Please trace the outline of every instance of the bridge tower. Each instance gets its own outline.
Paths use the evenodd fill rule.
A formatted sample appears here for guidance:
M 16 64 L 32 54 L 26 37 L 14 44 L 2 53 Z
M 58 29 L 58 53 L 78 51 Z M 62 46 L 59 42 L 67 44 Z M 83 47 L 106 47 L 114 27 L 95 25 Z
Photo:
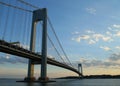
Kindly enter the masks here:
M 31 34 L 30 49 L 32 52 L 35 52 L 35 48 L 36 34 L 36 26 L 37 22 L 42 21 L 42 50 L 41 48 L 42 56 L 41 60 L 42 58 L 41 62 L 42 60 L 41 65 L 41 75 L 40 80 L 46 81 L 47 79 L 47 12 L 46 8 L 42 8 L 44 9 L 40 9 L 33 11 L 32 26 Z M 26 79 L 25 77 L 25 80 L 30 81 L 34 81 L 35 80 L 34 75 L 34 65 L 33 61 L 29 59 L 28 70 L 28 75 Z
M 81 74 L 83 76 L 82 64 L 78 64 L 78 70 Z

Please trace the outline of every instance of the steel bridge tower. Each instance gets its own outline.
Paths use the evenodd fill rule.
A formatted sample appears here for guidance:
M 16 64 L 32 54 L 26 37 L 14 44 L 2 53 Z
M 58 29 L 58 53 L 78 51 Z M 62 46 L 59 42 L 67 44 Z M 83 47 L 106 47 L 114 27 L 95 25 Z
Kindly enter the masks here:
M 78 64 L 78 70 L 81 74 L 83 78 L 83 73 L 82 64 Z
M 47 12 L 46 8 L 42 8 L 44 9 L 40 9 L 33 11 L 32 24 L 31 34 L 30 47 L 30 51 L 35 52 L 35 48 L 36 36 L 36 26 L 37 22 L 43 21 L 42 22 L 42 49 L 41 50 L 42 54 L 42 58 L 40 59 L 42 59 L 41 64 L 41 78 L 40 76 L 39 80 L 43 80 L 44 81 L 48 80 L 47 75 Z M 34 81 L 35 80 L 34 75 L 34 65 L 33 60 L 29 59 L 28 70 L 28 75 L 26 79 L 25 77 L 25 80 L 30 81 Z

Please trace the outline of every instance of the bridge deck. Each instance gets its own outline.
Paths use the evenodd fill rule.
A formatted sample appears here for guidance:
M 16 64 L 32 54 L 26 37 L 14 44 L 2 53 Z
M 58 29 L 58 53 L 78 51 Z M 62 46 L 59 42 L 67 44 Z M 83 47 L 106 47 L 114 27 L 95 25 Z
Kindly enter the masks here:
M 41 64 L 41 58 L 43 56 L 36 53 L 23 48 L 17 45 L 12 44 L 3 40 L 0 40 L 0 52 L 6 53 L 18 56 L 30 59 L 32 59 L 34 64 Z M 47 58 L 47 63 L 53 65 L 68 69 L 75 72 L 80 75 L 82 76 L 80 72 L 79 74 L 79 71 L 78 71 L 74 68 L 68 65 L 57 61 L 53 59 Z

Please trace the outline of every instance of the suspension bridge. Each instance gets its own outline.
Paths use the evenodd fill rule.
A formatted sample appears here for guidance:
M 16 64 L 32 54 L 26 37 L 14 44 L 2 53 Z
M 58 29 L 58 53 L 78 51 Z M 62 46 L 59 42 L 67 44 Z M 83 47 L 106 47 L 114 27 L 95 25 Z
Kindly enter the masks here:
M 35 6 L 30 3 L 26 2 L 22 0 L 3 0 L 5 1 L 0 1 L 0 44 L 0 52 L 6 53 L 8 54 L 15 55 L 20 57 L 29 59 L 28 68 L 28 74 L 26 78 L 24 79 L 27 81 L 32 81 L 35 79 L 34 76 L 34 65 L 39 64 L 41 64 L 41 75 L 39 79 L 40 80 L 46 81 L 48 80 L 47 75 L 47 64 L 49 64 L 53 65 L 67 69 L 76 73 L 80 76 L 82 76 L 82 65 L 80 64 L 78 64 L 78 68 L 75 68 L 73 64 L 71 63 L 60 42 L 53 26 L 49 17 L 48 18 L 47 10 L 46 8 L 42 8 Z M 53 39 L 54 38 L 57 40 L 53 41 Z

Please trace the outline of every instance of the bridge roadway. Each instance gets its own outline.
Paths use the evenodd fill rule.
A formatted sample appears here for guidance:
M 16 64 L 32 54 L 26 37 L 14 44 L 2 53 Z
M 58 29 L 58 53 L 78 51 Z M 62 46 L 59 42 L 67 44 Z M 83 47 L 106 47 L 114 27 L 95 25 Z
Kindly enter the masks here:
M 6 53 L 18 56 L 23 57 L 28 59 L 32 59 L 34 64 L 41 64 L 41 55 L 40 55 L 36 53 L 23 48 L 17 45 L 15 45 L 11 43 L 7 42 L 3 40 L 0 40 L 0 52 Z M 79 71 L 72 67 L 66 64 L 62 63 L 50 58 L 47 58 L 47 63 L 53 65 L 61 67 L 72 71 L 80 75 L 81 77 L 82 75 Z

